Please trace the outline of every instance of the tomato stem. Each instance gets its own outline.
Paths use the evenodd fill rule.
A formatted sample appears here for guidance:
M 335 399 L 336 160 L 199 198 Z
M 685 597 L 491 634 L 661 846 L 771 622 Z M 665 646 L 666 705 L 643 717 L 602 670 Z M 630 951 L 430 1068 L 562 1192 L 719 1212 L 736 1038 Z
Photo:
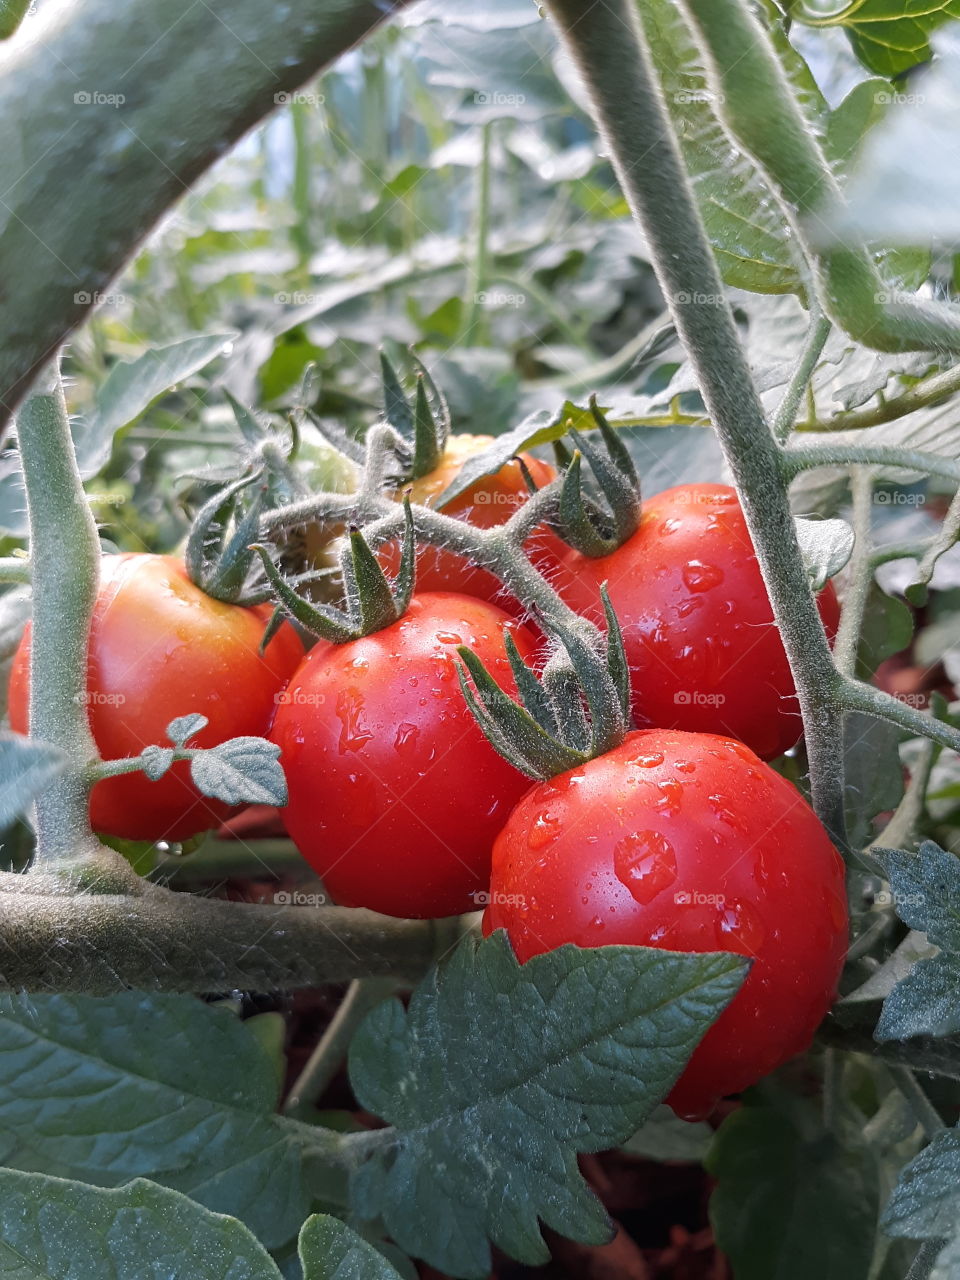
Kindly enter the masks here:
M 813 800 L 818 814 L 840 847 L 846 847 L 842 775 L 837 763 L 843 759 L 842 711 L 839 687 L 827 640 L 804 570 L 780 464 L 779 449 L 768 425 L 741 346 L 709 241 L 647 50 L 643 47 L 635 14 L 625 0 L 610 0 L 594 9 L 587 23 L 579 0 L 547 0 L 547 5 L 584 80 L 622 188 L 647 241 L 651 260 L 683 344 L 695 369 L 704 399 L 733 476 L 795 681 L 805 729 Z

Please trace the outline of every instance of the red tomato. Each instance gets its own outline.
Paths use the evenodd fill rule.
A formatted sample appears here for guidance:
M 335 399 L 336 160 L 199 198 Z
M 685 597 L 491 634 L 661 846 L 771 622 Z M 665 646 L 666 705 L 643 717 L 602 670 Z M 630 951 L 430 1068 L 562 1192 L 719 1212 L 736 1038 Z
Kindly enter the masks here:
M 792 677 L 737 495 L 731 487 L 712 484 L 689 484 L 667 490 L 645 502 L 640 527 L 633 537 L 608 556 L 594 559 L 570 552 L 554 582 L 569 606 L 602 624 L 599 588 L 604 581 L 621 624 L 631 673 L 633 716 L 638 727 L 657 726 L 728 735 L 743 741 L 766 760 L 776 757 L 798 743 L 802 725 Z M 839 622 L 839 608 L 832 583 L 818 597 L 819 610 L 831 640 Z
M 164 729 L 173 718 L 196 712 L 206 716 L 210 723 L 189 744 L 208 748 L 235 736 L 266 734 L 279 692 L 303 658 L 303 647 L 293 627 L 284 623 L 261 657 L 257 649 L 272 611 L 269 606 L 243 607 L 216 601 L 191 582 L 182 561 L 173 556 L 126 554 L 102 558 L 100 589 L 93 616 L 88 661 L 88 711 L 92 732 L 101 757 L 109 760 L 138 755 L 147 744 L 169 745 Z M 96 831 L 126 839 L 182 840 L 221 823 L 231 808 L 202 795 L 191 782 L 188 763 L 180 761 L 158 782 L 138 773 L 102 780 L 92 789 L 90 821 Z M 28 627 L 15 656 L 10 677 L 10 722 L 15 731 L 27 733 L 30 636 Z
M 457 592 L 493 602 L 512 613 L 519 612 L 518 604 L 493 574 L 449 550 L 421 544 L 417 554 L 417 590 Z M 519 465 L 511 460 L 496 473 L 482 478 L 440 509 L 445 513 L 480 528 L 491 528 L 504 523 L 525 503 L 529 495 Z M 451 435 L 443 457 L 436 468 L 410 484 L 411 500 L 422 505 L 435 506 L 436 500 L 455 478 L 468 458 L 485 449 L 493 442 L 493 436 Z M 528 552 L 534 560 L 552 551 L 557 559 L 567 548 L 544 526 L 535 531 L 527 543 Z M 522 454 L 523 459 L 538 487 L 543 487 L 555 478 L 557 473 L 551 465 L 529 454 Z M 395 573 L 399 566 L 399 551 L 396 543 L 382 547 L 379 558 L 385 569 Z
M 705 1116 L 720 1097 L 742 1090 L 806 1048 L 833 1000 L 847 947 L 847 915 L 843 866 L 825 831 L 801 795 L 741 743 L 715 736 L 649 729 L 630 734 L 618 749 L 532 788 L 515 808 L 494 845 L 489 905 L 484 915 L 484 933 L 504 927 L 520 962 L 569 942 L 584 947 L 625 944 L 689 952 L 725 951 L 750 956 L 754 963 L 741 989 L 703 1039 L 667 1100 L 680 1116 Z
M 457 678 L 457 645 L 468 644 L 509 692 L 515 691 L 504 647 L 504 630 L 510 628 L 521 654 L 529 658 L 536 645 L 531 633 L 494 606 L 469 597 L 445 593 L 415 595 L 406 614 L 398 622 L 374 634 L 339 645 L 321 643 L 310 652 L 282 698 L 271 736 L 280 747 L 290 795 L 283 817 L 289 834 L 340 905 L 363 906 L 394 916 L 423 918 L 451 915 L 477 908 L 476 895 L 487 889 L 491 847 L 513 804 L 531 783 L 490 747 L 464 702 Z

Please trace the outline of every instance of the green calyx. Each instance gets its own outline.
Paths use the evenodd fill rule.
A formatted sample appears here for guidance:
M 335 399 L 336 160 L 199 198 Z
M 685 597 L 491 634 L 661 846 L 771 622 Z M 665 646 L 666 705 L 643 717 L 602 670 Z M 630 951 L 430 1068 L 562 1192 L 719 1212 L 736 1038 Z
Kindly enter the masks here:
M 250 544 L 250 551 L 259 555 L 280 608 L 312 633 L 323 639 L 339 644 L 373 633 L 393 624 L 406 612 L 415 586 L 416 547 L 412 514 L 409 499 L 404 498 L 405 525 L 400 564 L 395 580 L 391 583 L 360 530 L 352 527 L 343 557 L 345 600 L 343 608 L 313 603 L 301 596 L 275 565 L 266 547 L 257 543 Z
M 416 373 L 416 389 L 412 399 L 406 393 L 396 369 L 382 350 L 380 356 L 385 421 L 394 429 L 402 443 L 398 451 L 402 474 L 401 479 L 407 481 L 421 477 L 436 468 L 444 452 L 450 432 L 450 414 L 445 399 L 421 361 L 411 351 L 411 357 Z
M 591 396 L 590 409 L 600 435 L 600 443 L 571 427 L 569 433 L 577 450 L 571 455 L 564 446 L 557 450 L 557 458 L 564 471 L 557 513 L 551 524 L 564 541 L 586 556 L 598 558 L 616 550 L 637 531 L 640 517 L 640 482 L 629 451 Z M 603 501 L 598 501 L 584 491 L 582 463 L 586 460 Z
M 196 514 L 187 542 L 184 557 L 187 572 L 194 583 L 210 596 L 224 602 L 250 604 L 261 602 L 268 597 L 265 590 L 259 591 L 248 582 L 253 559 L 249 544 L 256 535 L 267 490 L 261 467 L 223 488 L 204 504 Z M 257 489 L 250 499 L 246 491 L 255 485 Z
M 457 670 L 465 700 L 489 742 L 512 765 L 535 780 L 545 780 L 612 750 L 622 741 L 630 726 L 629 674 L 621 629 L 604 584 L 601 590 L 607 626 L 606 645 L 601 655 L 576 632 L 539 621 L 562 645 L 540 677 L 525 664 L 509 632 L 505 636 L 505 645 L 519 699 L 514 701 L 499 686 L 476 655 L 464 645 L 458 649 L 462 662 Z

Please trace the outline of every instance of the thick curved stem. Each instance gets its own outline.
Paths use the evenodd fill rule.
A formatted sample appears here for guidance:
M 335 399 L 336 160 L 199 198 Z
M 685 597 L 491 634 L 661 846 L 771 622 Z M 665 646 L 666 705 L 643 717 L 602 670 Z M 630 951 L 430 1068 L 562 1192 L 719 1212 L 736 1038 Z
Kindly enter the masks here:
M 942 372 L 929 376 L 878 404 L 865 409 L 839 413 L 828 419 L 799 423 L 796 428 L 799 433 L 860 430 L 899 419 L 917 410 L 942 401 L 960 390 L 960 363 Z
M 264 907 L 177 893 L 149 885 L 140 897 L 64 893 L 61 881 L 45 876 L 0 874 L 0 990 L 104 995 L 130 988 L 161 991 L 210 992 L 244 989 L 264 991 L 287 990 L 366 977 L 417 979 L 473 925 L 474 916 L 435 921 L 400 920 L 353 908 Z
M 547 4 L 584 79 L 622 187 L 647 240 L 659 282 L 696 373 L 709 412 L 734 478 L 791 666 L 803 715 L 815 808 L 839 844 L 845 845 L 842 780 L 837 766 L 843 755 L 841 714 L 832 659 L 799 552 L 776 445 L 751 378 L 705 230 L 647 52 L 642 46 L 630 6 L 623 0 L 599 0 L 586 20 L 579 0 L 548 0 Z M 686 305 L 681 299 L 711 295 L 713 304 Z
M 89 727 L 85 697 L 88 634 L 99 580 L 100 547 L 94 519 L 86 501 L 73 450 L 68 417 L 56 365 L 42 387 L 27 401 L 19 418 L 17 431 L 27 497 L 33 581 L 33 615 L 30 666 L 29 726 L 32 737 L 58 745 L 68 754 L 68 768 L 46 786 L 36 801 L 36 865 L 47 868 L 70 864 L 101 849 L 89 828 L 87 769 L 98 753 Z
M 7 142 L 0 152 L 0 247 L 0 417 L 13 411 L 36 371 L 91 310 L 148 231 L 201 174 L 289 92 L 332 61 L 400 6 L 387 0 L 296 0 L 268 9 L 258 0 L 223 0 L 215 6 L 190 0 L 89 0 L 80 7 L 67 0 L 51 0 L 0 52 L 0 112 Z
M 794 426 L 799 406 L 831 330 L 831 321 L 816 309 L 816 314 L 812 315 L 810 328 L 796 366 L 771 423 L 771 428 L 776 439 L 782 443 L 787 440 Z
M 782 465 L 785 476 L 790 480 L 803 471 L 821 467 L 880 466 L 938 476 L 960 483 L 960 461 L 924 451 L 889 445 L 874 445 L 855 442 L 840 443 L 806 444 L 789 447 L 782 452 Z

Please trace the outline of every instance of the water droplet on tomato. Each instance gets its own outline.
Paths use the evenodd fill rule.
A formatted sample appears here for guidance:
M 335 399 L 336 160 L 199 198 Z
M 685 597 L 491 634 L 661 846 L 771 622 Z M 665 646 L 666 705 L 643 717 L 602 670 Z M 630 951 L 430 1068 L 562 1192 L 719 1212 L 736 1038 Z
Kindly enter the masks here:
M 729 949 L 732 942 L 736 943 L 747 954 L 756 955 L 766 938 L 766 929 L 756 910 L 744 902 L 736 899 L 721 898 L 717 905 L 716 936 L 719 949 Z
M 691 560 L 682 568 L 682 577 L 688 589 L 694 592 L 706 592 L 719 585 L 724 579 L 724 571 L 718 567 L 707 564 L 698 560 Z
M 670 815 L 674 815 L 679 812 L 683 799 L 683 789 L 681 784 L 675 780 L 670 779 L 657 783 L 657 789 L 660 793 L 655 805 L 657 810 Z
M 561 826 L 559 817 L 547 810 L 543 810 L 537 816 L 528 834 L 528 847 L 532 850 L 539 850 L 555 840 L 560 834 Z
M 690 774 L 696 771 L 696 764 L 691 761 L 679 760 L 674 763 L 675 769 L 679 772 Z
M 362 725 L 361 720 L 363 712 L 364 699 L 359 690 L 353 687 L 349 687 L 340 691 L 337 700 L 336 713 L 342 724 L 339 742 L 339 749 L 341 754 L 362 749 L 373 736 L 373 732 Z
M 619 841 L 614 850 L 614 869 L 618 878 L 639 904 L 647 905 L 662 891 L 674 883 L 677 875 L 677 865 L 675 852 L 671 844 L 658 831 L 646 830 L 632 833 Z
M 419 734 L 419 728 L 415 725 L 407 722 L 403 722 L 398 725 L 394 743 L 394 749 L 398 751 L 408 750 L 414 748 Z
M 633 758 L 633 763 L 640 768 L 651 768 L 659 766 L 663 763 L 665 758 L 663 752 L 655 751 L 648 751 L 639 754 Z
M 460 635 L 451 631 L 439 631 L 435 633 L 438 641 L 445 644 L 460 645 L 464 643 Z

